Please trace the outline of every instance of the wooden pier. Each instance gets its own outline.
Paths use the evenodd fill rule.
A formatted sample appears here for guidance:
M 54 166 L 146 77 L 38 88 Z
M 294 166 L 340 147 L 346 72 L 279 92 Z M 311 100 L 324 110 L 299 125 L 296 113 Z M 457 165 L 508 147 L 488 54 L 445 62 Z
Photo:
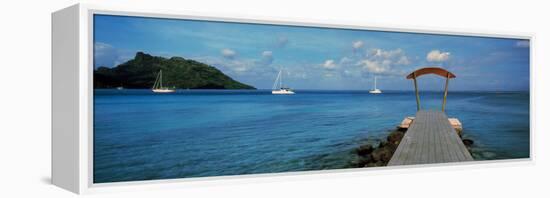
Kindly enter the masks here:
M 453 127 L 446 114 L 442 111 L 433 111 L 419 110 L 400 143 L 389 162 L 387 166 L 400 165 L 408 165 L 419 164 L 452 162 L 473 161 L 472 157 Z

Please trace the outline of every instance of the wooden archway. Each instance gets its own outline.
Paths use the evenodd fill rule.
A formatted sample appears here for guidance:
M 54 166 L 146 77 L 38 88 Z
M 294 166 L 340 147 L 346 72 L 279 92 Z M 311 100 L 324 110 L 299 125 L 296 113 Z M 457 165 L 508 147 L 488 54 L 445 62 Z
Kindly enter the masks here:
M 421 109 L 420 105 L 420 101 L 418 88 L 417 83 L 417 78 L 423 75 L 429 74 L 433 74 L 446 78 L 446 82 L 445 87 L 442 108 L 443 113 L 445 111 L 446 101 L 448 91 L 448 87 L 449 79 L 454 78 L 456 78 L 456 75 L 442 68 L 436 67 L 425 67 L 412 72 L 405 78 L 409 79 L 413 79 L 415 88 L 415 92 L 417 105 L 417 110 Z

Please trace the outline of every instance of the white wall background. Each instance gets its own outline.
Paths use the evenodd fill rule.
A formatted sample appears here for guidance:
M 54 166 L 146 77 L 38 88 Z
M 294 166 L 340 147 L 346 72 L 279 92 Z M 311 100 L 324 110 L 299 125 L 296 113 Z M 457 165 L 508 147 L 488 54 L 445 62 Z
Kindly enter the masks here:
M 549 117 L 550 83 L 548 79 L 550 62 L 546 55 L 550 53 L 549 6 L 542 1 L 495 1 L 461 0 L 452 1 L 432 0 L 399 1 L 389 0 L 371 2 L 346 0 L 303 2 L 296 0 L 233 0 L 229 1 L 197 0 L 114 0 L 101 4 L 137 8 L 178 10 L 199 12 L 281 17 L 286 18 L 340 21 L 352 24 L 374 26 L 378 25 L 404 27 L 449 29 L 507 33 L 535 33 L 533 69 L 536 89 L 534 94 L 536 115 L 535 150 L 535 165 L 517 165 L 452 168 L 424 168 L 419 170 L 381 171 L 375 174 L 360 172 L 322 176 L 293 176 L 280 179 L 257 179 L 252 182 L 246 180 L 238 182 L 227 180 L 228 184 L 178 189 L 152 190 L 97 195 L 99 197 L 191 197 L 198 196 L 221 197 L 389 197 L 397 196 L 454 197 L 467 197 L 474 196 L 495 197 L 499 196 L 526 197 L 549 195 L 548 183 L 550 164 L 549 160 L 550 140 L 545 123 L 545 118 Z M 71 197 L 73 194 L 50 185 L 50 101 L 51 12 L 79 2 L 73 0 L 21 1 L 2 1 L 0 8 L 0 182 L 0 197 Z

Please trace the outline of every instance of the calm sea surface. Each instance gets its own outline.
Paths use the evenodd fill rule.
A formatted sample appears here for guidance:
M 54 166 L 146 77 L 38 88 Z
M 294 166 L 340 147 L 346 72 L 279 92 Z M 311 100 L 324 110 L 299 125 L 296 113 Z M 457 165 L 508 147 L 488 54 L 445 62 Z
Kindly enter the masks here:
M 211 176 L 347 168 L 355 155 L 352 151 L 368 139 L 383 139 L 405 116 L 414 116 L 416 109 L 414 92 L 388 92 L 378 95 L 372 95 L 365 91 L 312 91 L 298 90 L 296 95 L 271 95 L 270 90 L 234 91 L 179 90 L 173 94 L 154 94 L 149 90 L 95 90 L 94 103 L 94 183 Z M 449 117 L 458 117 L 463 124 L 465 137 L 474 140 L 473 155 L 476 160 L 523 158 L 529 157 L 529 92 L 450 92 L 446 109 Z M 420 92 L 423 108 L 440 109 L 442 92 Z

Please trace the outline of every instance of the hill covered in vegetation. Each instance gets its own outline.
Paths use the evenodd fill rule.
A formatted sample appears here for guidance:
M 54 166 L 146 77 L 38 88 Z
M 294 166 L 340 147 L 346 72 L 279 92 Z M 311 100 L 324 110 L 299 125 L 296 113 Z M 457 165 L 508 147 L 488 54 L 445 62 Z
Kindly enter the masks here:
M 118 87 L 142 89 L 145 88 L 152 88 L 159 70 L 163 70 L 163 85 L 166 87 L 174 87 L 178 89 L 254 89 L 254 87 L 244 84 L 233 79 L 214 67 L 194 60 L 186 59 L 179 57 L 166 58 L 157 56 L 152 56 L 139 51 L 133 59 L 112 68 L 104 67 L 97 68 L 94 72 L 94 88 L 113 88 Z

